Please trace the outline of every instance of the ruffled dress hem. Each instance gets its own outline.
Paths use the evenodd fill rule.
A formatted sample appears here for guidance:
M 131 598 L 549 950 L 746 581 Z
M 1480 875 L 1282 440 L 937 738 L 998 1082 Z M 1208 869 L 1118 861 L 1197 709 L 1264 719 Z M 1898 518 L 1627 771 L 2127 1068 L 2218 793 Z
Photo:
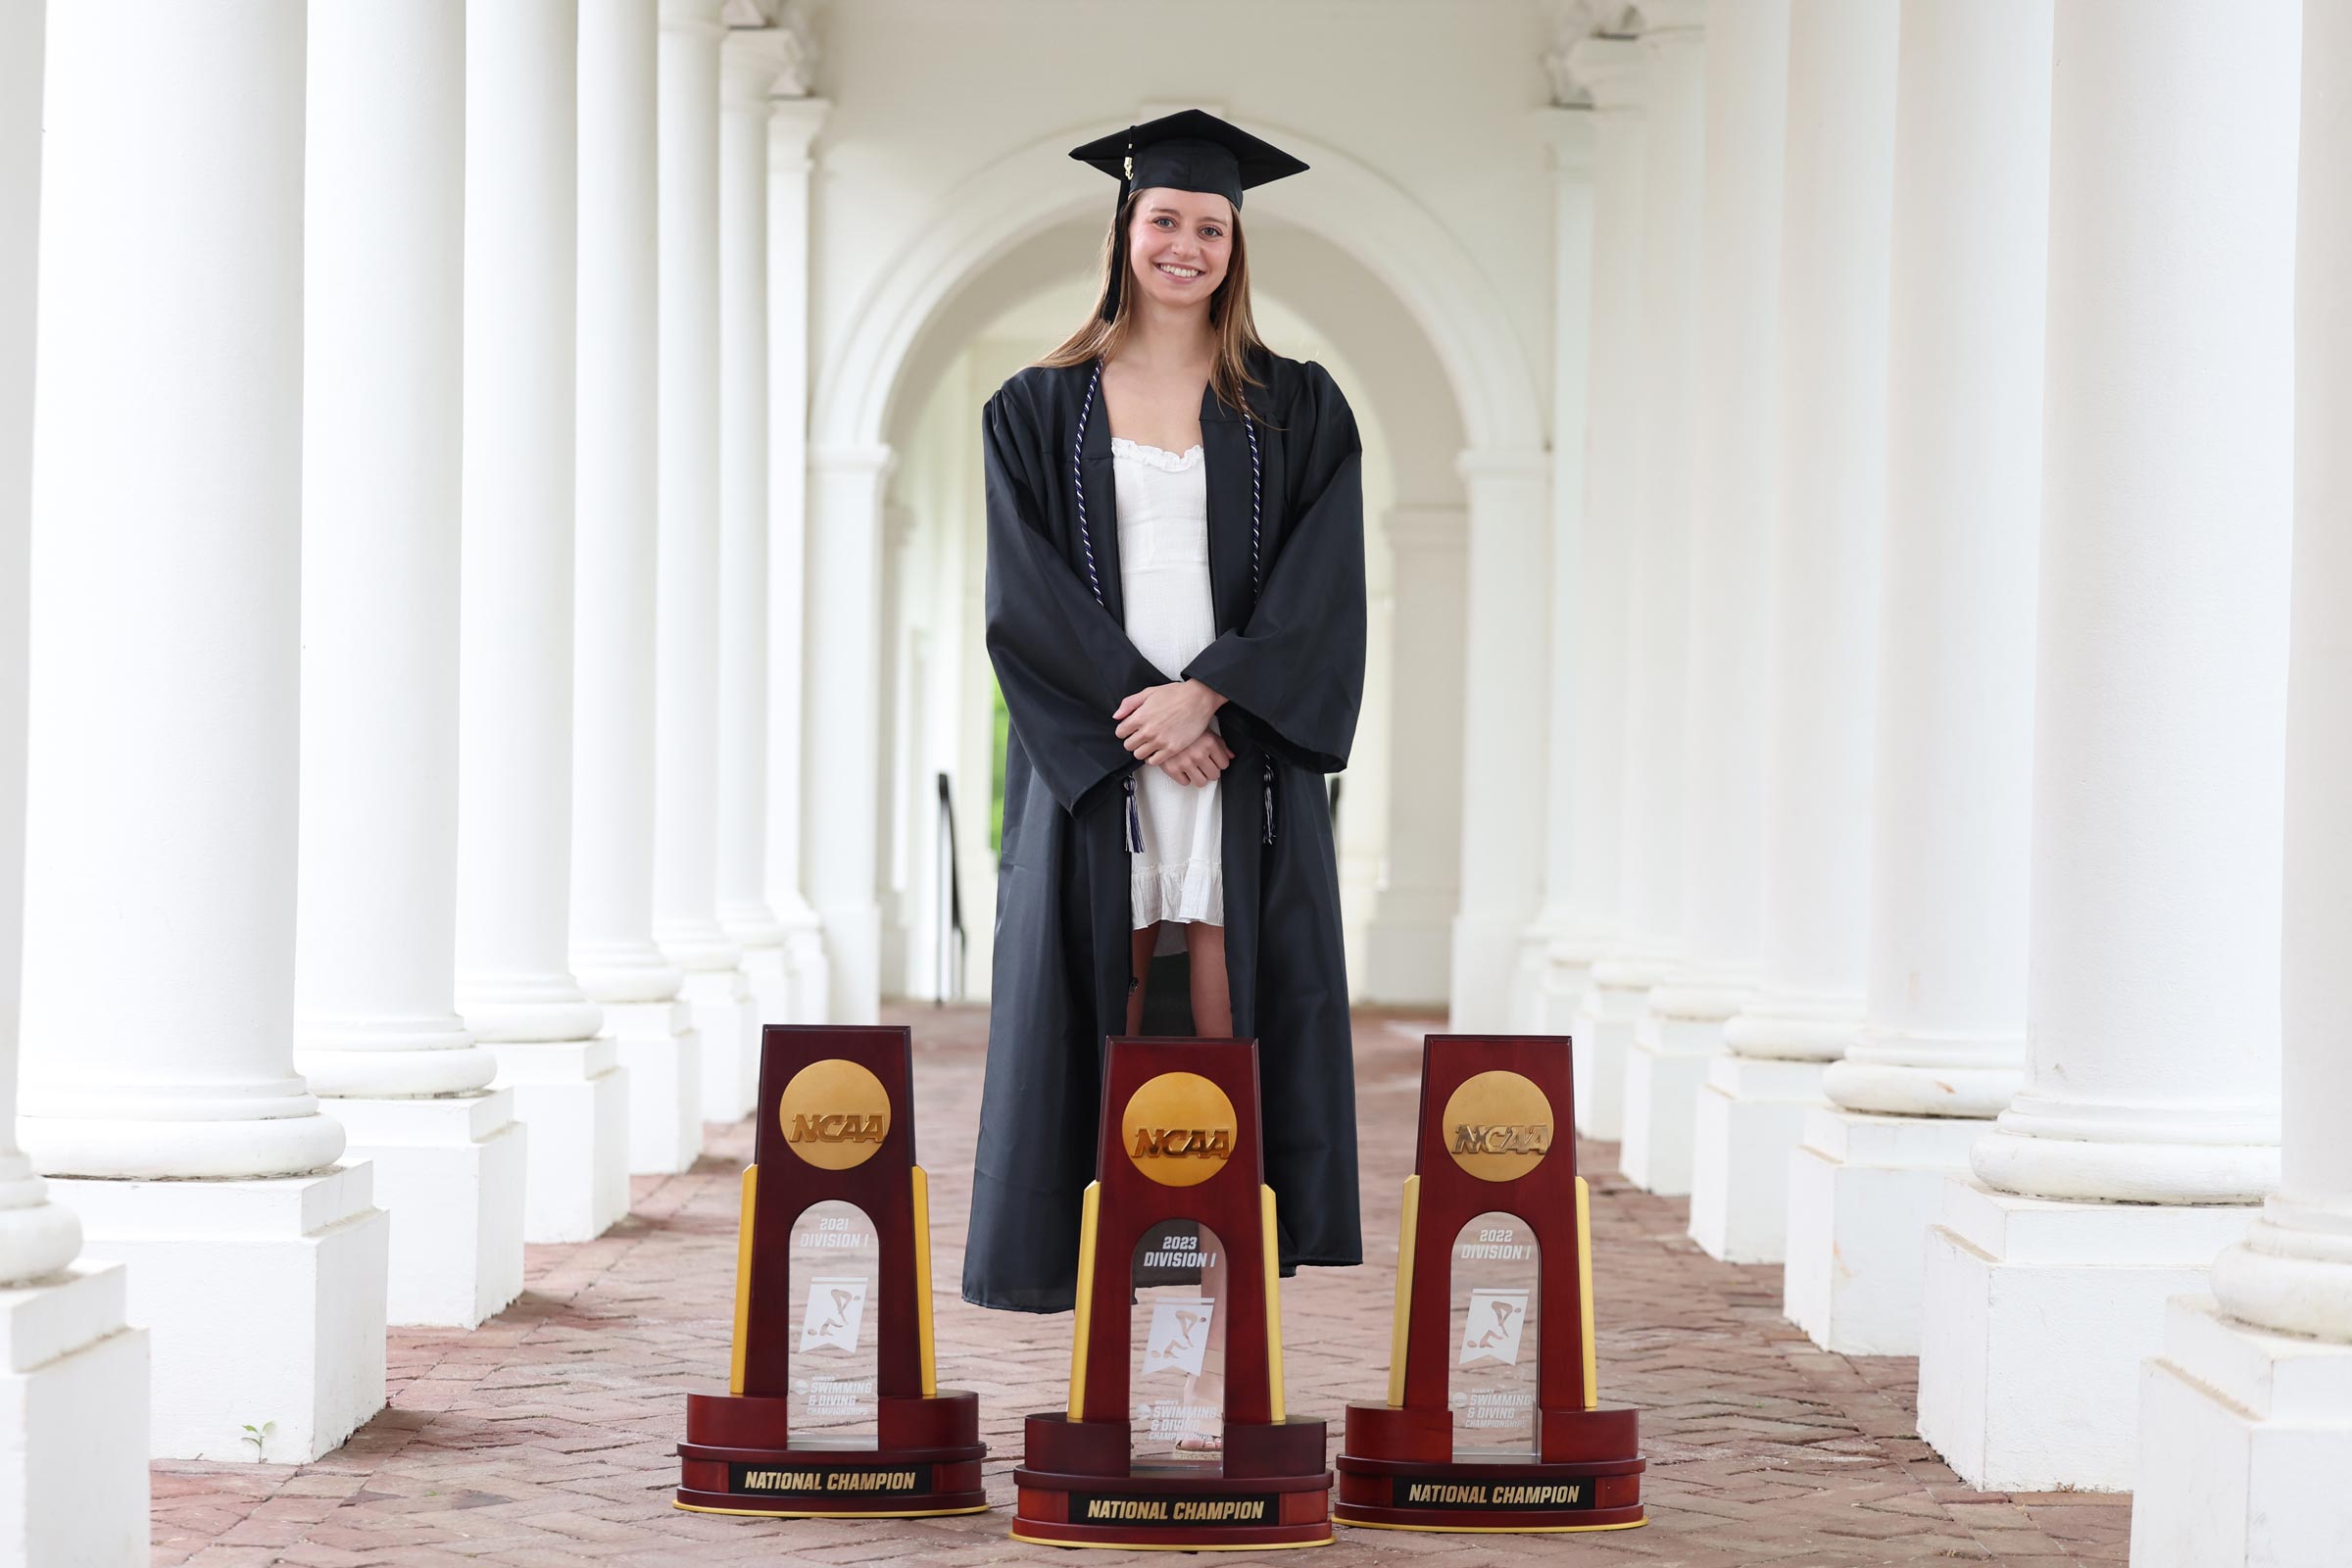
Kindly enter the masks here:
M 1131 876 L 1132 927 L 1139 930 L 1162 921 L 1223 925 L 1222 867 L 1217 861 L 1197 859 L 1171 863 L 1149 863 L 1139 856 L 1134 860 Z

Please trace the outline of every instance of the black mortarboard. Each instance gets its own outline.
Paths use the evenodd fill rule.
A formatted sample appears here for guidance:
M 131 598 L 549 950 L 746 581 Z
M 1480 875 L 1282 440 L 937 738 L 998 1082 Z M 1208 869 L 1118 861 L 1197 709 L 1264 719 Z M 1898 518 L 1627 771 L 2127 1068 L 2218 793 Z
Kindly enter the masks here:
M 1219 118 L 1200 110 L 1184 110 L 1074 148 L 1069 156 L 1120 180 L 1119 207 L 1136 189 L 1168 188 L 1224 196 L 1238 212 L 1246 189 L 1306 171 L 1307 164 Z M 1103 318 L 1114 317 L 1124 279 L 1113 273 L 1104 299 Z

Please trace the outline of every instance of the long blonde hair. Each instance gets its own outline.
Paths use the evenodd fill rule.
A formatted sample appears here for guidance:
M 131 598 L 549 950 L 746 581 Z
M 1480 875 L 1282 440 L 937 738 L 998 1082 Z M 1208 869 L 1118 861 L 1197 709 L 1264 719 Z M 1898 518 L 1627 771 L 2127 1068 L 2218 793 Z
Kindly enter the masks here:
M 1140 190 L 1121 203 L 1104 242 L 1102 281 L 1086 321 L 1057 347 L 1035 363 L 1043 368 L 1062 368 L 1115 358 L 1133 330 L 1136 282 L 1129 274 L 1128 234 Z M 1208 383 L 1221 403 L 1237 412 L 1243 410 L 1245 389 L 1264 384 L 1250 371 L 1247 356 L 1252 351 L 1265 352 L 1251 316 L 1247 248 L 1237 207 L 1230 226 L 1232 245 L 1227 272 L 1207 306 L 1216 350 Z M 1115 281 L 1118 285 L 1118 307 L 1112 318 L 1103 318 L 1103 306 Z

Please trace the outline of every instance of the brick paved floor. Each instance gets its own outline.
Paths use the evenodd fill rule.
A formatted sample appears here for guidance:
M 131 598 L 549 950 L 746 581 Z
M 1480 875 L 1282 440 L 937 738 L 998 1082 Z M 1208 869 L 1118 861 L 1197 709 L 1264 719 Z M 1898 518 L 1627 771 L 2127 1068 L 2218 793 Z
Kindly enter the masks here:
M 311 1466 L 159 1463 L 154 1467 L 154 1564 L 200 1568 L 439 1568 L 765 1563 L 1165 1562 L 1165 1558 L 1020 1546 L 1004 1539 L 1021 1413 L 1062 1402 L 1069 1318 L 988 1313 L 956 1300 L 985 1020 L 973 1010 L 913 1011 L 921 1151 L 933 1178 L 940 1380 L 981 1392 L 995 1513 L 931 1522 L 780 1522 L 685 1514 L 668 1508 L 685 1391 L 722 1388 L 729 1352 L 738 1171 L 750 1149 L 749 1124 L 714 1130 L 710 1154 L 689 1174 L 636 1181 L 634 1213 L 596 1244 L 531 1248 L 523 1300 L 477 1332 L 395 1330 L 390 1348 L 391 1405 L 339 1451 Z M 1822 1353 L 1780 1318 L 1778 1270 L 1714 1263 L 1685 1237 L 1686 1204 L 1634 1192 L 1615 1175 L 1612 1147 L 1587 1145 L 1580 1155 L 1593 1186 L 1599 1351 L 1603 1396 L 1643 1409 L 1649 1528 L 1572 1538 L 1454 1537 L 1346 1530 L 1318 1563 L 1442 1561 L 1448 1568 L 1532 1560 L 1722 1568 L 1769 1562 L 1822 1568 L 1951 1560 L 1989 1563 L 2125 1562 L 2129 1501 L 2096 1494 L 2003 1495 L 1969 1492 L 1913 1434 L 1913 1362 Z M 1290 1407 L 1337 1419 L 1345 1402 L 1384 1392 L 1396 1209 L 1417 1088 L 1418 1024 L 1366 1013 L 1357 1028 L 1368 1265 L 1358 1270 L 1307 1270 L 1284 1288 Z

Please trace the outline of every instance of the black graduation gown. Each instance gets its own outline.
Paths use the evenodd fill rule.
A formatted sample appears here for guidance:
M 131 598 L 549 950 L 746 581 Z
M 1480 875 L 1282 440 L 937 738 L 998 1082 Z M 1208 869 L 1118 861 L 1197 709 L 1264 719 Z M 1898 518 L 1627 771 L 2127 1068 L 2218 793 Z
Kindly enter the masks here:
M 963 1282 L 964 1298 L 989 1306 L 1050 1312 L 1072 1307 L 1080 1208 L 1096 1160 L 1103 1041 L 1125 1031 L 1132 929 L 1123 781 L 1138 764 L 1116 735 L 1112 713 L 1124 696 L 1166 681 L 1124 635 L 1109 420 L 1097 393 L 1081 460 L 1096 598 L 1080 531 L 1072 454 L 1092 368 L 1027 368 L 1008 379 L 984 409 L 987 643 L 1009 714 L 990 1030 Z M 1257 1039 L 1267 1179 L 1277 1196 L 1282 1269 L 1361 1262 L 1352 1062 L 1335 849 L 1323 775 L 1345 767 L 1361 700 L 1365 630 L 1359 437 L 1348 403 L 1322 367 L 1268 355 L 1251 358 L 1260 499 L 1257 592 L 1252 592 L 1252 457 L 1248 424 L 1209 393 L 1201 407 L 1215 641 L 1183 670 L 1228 698 L 1218 725 L 1236 758 L 1221 780 L 1227 965 L 1236 1035 Z

